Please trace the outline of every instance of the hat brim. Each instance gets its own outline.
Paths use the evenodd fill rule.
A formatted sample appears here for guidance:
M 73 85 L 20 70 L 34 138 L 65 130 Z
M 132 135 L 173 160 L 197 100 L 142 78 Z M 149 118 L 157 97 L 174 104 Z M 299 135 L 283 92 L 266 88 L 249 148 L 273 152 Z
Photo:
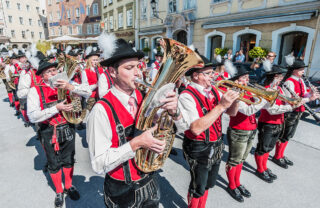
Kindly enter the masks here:
M 246 75 L 250 73 L 248 70 L 247 72 L 239 74 L 229 79 L 229 80 L 234 81 L 236 80 L 240 77 L 244 75 Z
M 208 63 L 203 66 L 205 67 L 199 68 L 192 68 L 188 70 L 185 74 L 185 76 L 191 76 L 192 74 L 193 73 L 198 71 L 199 70 L 203 69 L 207 67 L 213 67 L 213 64 L 212 63 Z
M 87 59 L 91 57 L 92 56 L 96 56 L 100 57 L 100 53 L 92 53 L 94 54 L 90 54 L 86 56 L 85 55 L 85 59 Z
M 100 65 L 105 66 L 109 66 L 117 62 L 118 61 L 125 59 L 132 58 L 136 58 L 140 59 L 144 57 L 145 55 L 142 51 L 138 51 L 133 53 L 132 52 L 124 53 L 117 55 L 111 57 L 105 60 L 100 62 Z
M 47 62 L 43 67 L 42 65 L 40 69 L 40 66 L 36 73 L 36 75 L 39 75 L 45 70 L 52 67 L 57 67 L 58 65 L 59 64 L 55 62 L 53 63 Z

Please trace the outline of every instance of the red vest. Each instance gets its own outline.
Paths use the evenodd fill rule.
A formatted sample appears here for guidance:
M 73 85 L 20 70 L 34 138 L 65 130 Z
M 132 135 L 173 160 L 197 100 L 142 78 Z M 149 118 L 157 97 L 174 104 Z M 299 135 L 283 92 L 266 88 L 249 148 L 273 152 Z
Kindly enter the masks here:
M 258 121 L 263 123 L 274 124 L 282 124 L 284 121 L 284 113 L 279 114 L 275 115 L 273 115 L 269 114 L 267 110 L 263 109 L 261 109 L 261 114 Z M 277 98 L 274 104 L 275 105 L 285 105 L 285 102 L 278 99 Z M 284 94 L 281 88 L 279 87 L 277 88 L 280 90 L 280 94 Z M 266 88 L 270 88 L 270 85 L 266 86 L 264 87 Z
M 40 85 L 42 86 L 35 86 L 36 89 L 40 99 L 40 104 L 41 110 L 44 110 L 43 102 L 41 93 L 40 88 L 40 87 L 42 88 L 45 101 L 45 103 L 50 103 L 54 102 L 58 100 L 57 91 L 58 91 L 57 88 L 52 89 L 51 87 L 47 86 L 44 84 Z M 67 122 L 63 116 L 61 112 L 57 113 L 59 114 L 56 114 L 52 117 L 42 122 L 46 124 L 52 123 L 57 124 L 61 123 L 65 123 Z
M 159 70 L 160 69 L 160 65 L 158 61 L 157 60 L 153 63 L 155 64 L 155 69 Z
M 257 128 L 257 124 L 255 116 L 255 114 L 249 116 L 245 115 L 240 112 L 239 112 L 235 115 L 237 116 L 230 116 L 230 121 L 229 126 L 234 129 L 243 130 L 254 130 Z M 249 99 L 252 101 L 254 101 L 254 99 L 253 98 L 248 96 L 244 96 L 244 98 Z
M 18 63 L 16 63 L 15 65 L 14 63 L 15 70 L 14 74 L 20 74 L 22 70 Z M 19 77 L 16 77 L 14 80 L 14 84 L 17 85 L 18 85 L 19 81 Z
M 72 79 L 72 81 L 77 82 L 75 83 L 81 84 L 82 83 L 82 79 L 81 74 L 80 72 L 76 72 Z
M 126 128 L 132 125 L 135 125 L 135 122 L 131 115 L 117 98 L 113 95 L 111 91 L 110 91 L 102 98 L 104 98 L 110 102 L 114 109 L 120 121 L 124 128 Z M 102 101 L 98 101 L 105 109 L 109 119 L 112 132 L 112 138 L 111 142 L 112 142 L 111 148 L 115 148 L 119 147 L 119 139 L 118 135 L 116 131 L 116 124 L 114 120 L 112 112 L 108 105 L 104 102 Z M 129 162 L 130 172 L 132 181 L 136 181 L 140 179 L 141 179 L 141 173 L 136 167 L 135 163 L 134 158 L 133 158 L 129 160 Z M 108 173 L 114 179 L 123 181 L 125 180 L 124 175 L 123 165 L 121 164 L 116 168 Z M 138 109 L 143 101 L 141 93 L 137 90 L 135 90 L 137 101 Z M 129 142 L 132 138 L 127 137 L 128 138 L 126 138 Z
M 305 89 L 303 84 L 296 80 L 291 77 L 289 78 L 285 81 L 289 81 L 293 82 L 294 86 L 294 92 L 299 96 L 302 98 L 304 97 L 304 93 Z M 305 108 L 302 104 L 301 106 L 295 109 L 294 111 L 299 112 L 304 112 L 305 110 Z
M 209 112 L 216 107 L 217 103 L 220 101 L 220 97 L 218 92 L 213 86 L 213 89 L 217 95 L 218 97 L 218 102 L 215 102 L 215 98 L 210 102 L 208 98 L 203 95 L 197 90 L 189 85 L 186 89 L 189 89 L 185 90 L 181 93 L 187 93 L 192 96 L 194 100 L 196 103 L 196 109 L 198 112 L 200 118 L 204 116 L 200 103 L 199 103 L 197 98 L 190 92 L 188 90 L 191 90 L 200 100 L 203 106 L 206 108 L 207 112 Z M 218 140 L 218 138 L 222 136 L 222 131 L 221 116 L 209 127 L 209 131 L 210 135 L 209 141 L 213 142 Z M 195 140 L 205 141 L 206 137 L 204 132 L 197 136 L 192 133 L 190 129 L 185 131 L 185 136 L 190 139 Z
M 34 69 L 31 69 L 28 74 L 30 75 L 31 79 L 31 84 L 30 88 L 35 86 L 36 85 L 41 85 L 39 84 L 43 81 L 42 80 L 41 76 L 37 75 L 36 76 L 36 71 L 38 70 Z
M 222 76 L 220 75 L 216 80 L 216 81 L 225 80 L 229 78 L 229 76 L 228 72 L 224 72 Z M 216 75 L 220 74 L 218 73 L 214 74 Z
M 93 85 L 98 83 L 98 76 L 94 70 L 93 72 L 90 68 L 86 68 L 88 69 L 85 69 L 85 72 L 87 77 L 88 83 L 89 85 Z M 92 92 L 92 93 L 90 97 L 93 97 L 98 99 L 98 87 L 93 91 Z M 98 67 L 98 69 L 99 75 L 103 73 L 103 69 L 102 67 Z

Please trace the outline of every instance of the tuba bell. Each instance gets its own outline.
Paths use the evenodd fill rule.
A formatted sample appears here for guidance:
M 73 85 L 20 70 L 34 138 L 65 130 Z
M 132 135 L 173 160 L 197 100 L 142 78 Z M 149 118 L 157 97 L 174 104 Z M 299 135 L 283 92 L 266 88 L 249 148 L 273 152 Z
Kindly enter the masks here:
M 191 68 L 200 68 L 205 65 L 199 55 L 181 43 L 171 39 L 165 38 L 160 40 L 160 44 L 164 51 L 164 55 L 162 64 L 151 86 L 148 86 L 149 90 L 143 101 L 138 113 L 136 124 L 136 130 L 144 131 L 152 127 L 156 122 L 158 125 L 158 129 L 153 133 L 154 137 L 160 140 L 165 140 L 166 144 L 164 152 L 161 154 L 157 154 L 150 150 L 142 148 L 136 151 L 135 160 L 138 169 L 146 173 L 156 171 L 162 167 L 172 148 L 173 142 L 175 137 L 175 133 L 173 129 L 173 119 L 168 115 L 167 111 L 163 111 L 159 117 L 157 113 L 161 106 L 159 106 L 159 98 L 162 91 L 164 96 L 166 90 L 171 89 L 173 90 L 175 86 L 175 82 L 187 71 Z
M 73 107 L 73 110 L 69 112 L 62 111 L 62 113 L 65 119 L 70 123 L 74 124 L 78 124 L 85 118 L 86 114 L 86 109 L 82 104 L 81 100 L 81 96 L 80 96 L 73 94 L 69 94 L 68 90 L 62 89 L 58 89 L 58 100 L 68 100 L 65 102 L 70 103 L 72 103 Z M 66 73 L 68 77 L 70 81 L 73 77 L 75 73 L 76 68 L 79 63 L 76 59 L 74 59 L 71 57 L 66 57 L 64 58 L 59 60 L 61 65 Z

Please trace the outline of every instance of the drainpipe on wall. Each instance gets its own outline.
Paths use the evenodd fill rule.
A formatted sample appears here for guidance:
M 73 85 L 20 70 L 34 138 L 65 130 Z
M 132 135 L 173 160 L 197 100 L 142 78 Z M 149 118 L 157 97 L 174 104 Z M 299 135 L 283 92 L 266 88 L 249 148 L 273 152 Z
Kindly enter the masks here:
M 140 30 L 140 22 L 138 16 L 139 18 L 139 0 L 136 0 L 135 3 L 136 3 L 135 6 L 135 47 L 136 49 L 140 49 L 139 44 L 140 46 L 139 41 L 139 36 L 138 34 Z
M 308 77 L 310 72 L 310 68 L 312 63 L 314 51 L 317 40 L 318 35 L 320 27 L 320 15 L 318 14 L 317 22 L 316 24 L 315 35 L 313 40 L 311 49 L 309 58 L 308 67 L 306 72 L 306 76 Z

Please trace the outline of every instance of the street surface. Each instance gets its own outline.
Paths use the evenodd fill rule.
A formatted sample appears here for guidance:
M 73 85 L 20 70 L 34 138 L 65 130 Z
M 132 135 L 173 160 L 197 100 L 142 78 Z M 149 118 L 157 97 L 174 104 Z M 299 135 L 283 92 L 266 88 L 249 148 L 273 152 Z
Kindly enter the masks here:
M 287 169 L 283 169 L 273 163 L 269 159 L 268 166 L 279 178 L 271 184 L 268 184 L 254 175 L 256 165 L 254 159 L 253 148 L 247 159 L 241 177 L 242 184 L 251 191 L 252 197 L 248 199 L 246 197 L 244 203 L 239 203 L 229 196 L 225 189 L 227 185 L 227 178 L 225 172 L 225 164 L 228 154 L 228 146 L 226 146 L 220 170 L 220 176 L 215 187 L 209 191 L 207 208 L 237 208 L 241 207 L 252 208 L 315 208 L 320 206 L 320 192 L 318 187 L 320 183 L 319 175 L 320 171 L 320 126 L 313 123 L 313 118 L 309 117 L 300 122 L 295 138 L 290 141 L 285 154 L 294 162 L 294 166 Z M 49 174 L 42 171 L 46 161 L 44 152 L 32 127 L 25 128 L 21 118 L 17 119 L 14 115 L 15 111 L 9 105 L 6 92 L 3 83 L 0 83 L 0 131 L 1 135 L 0 146 L 1 169 L 0 180 L 0 207 L 13 208 L 53 208 L 55 194 Z M 103 196 L 103 186 L 104 176 L 95 174 L 91 168 L 87 144 L 84 130 L 77 132 L 76 141 L 76 160 L 73 183 L 78 189 L 81 195 L 81 199 L 75 202 L 67 198 L 65 202 L 65 208 L 97 208 L 104 207 Z M 161 207 L 169 208 L 178 207 L 187 208 L 187 191 L 190 179 L 188 166 L 183 157 L 181 147 L 182 142 L 181 138 L 176 138 L 174 148 L 178 151 L 178 156 L 170 156 L 165 165 L 156 175 L 161 188 Z M 224 119 L 224 134 L 227 128 L 228 121 L 227 115 Z

